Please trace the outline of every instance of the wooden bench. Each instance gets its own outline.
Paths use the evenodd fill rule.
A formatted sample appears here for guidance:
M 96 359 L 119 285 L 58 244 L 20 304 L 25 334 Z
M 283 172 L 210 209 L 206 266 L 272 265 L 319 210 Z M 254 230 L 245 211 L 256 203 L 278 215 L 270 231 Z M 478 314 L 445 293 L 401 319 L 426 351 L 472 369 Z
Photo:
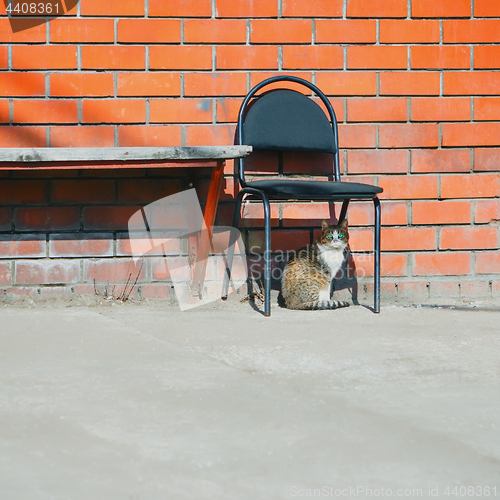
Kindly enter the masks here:
M 212 167 L 212 173 L 205 207 L 204 218 L 207 228 L 211 228 L 214 224 L 222 184 L 225 161 L 246 156 L 253 150 L 250 146 L 232 146 L 170 147 L 160 148 L 156 147 L 74 148 L 0 148 L 0 170 L 37 170 L 82 169 L 180 168 Z M 203 231 L 198 246 L 198 253 L 195 266 L 192 286 L 195 293 L 202 294 L 206 263 L 210 248 L 210 233 Z

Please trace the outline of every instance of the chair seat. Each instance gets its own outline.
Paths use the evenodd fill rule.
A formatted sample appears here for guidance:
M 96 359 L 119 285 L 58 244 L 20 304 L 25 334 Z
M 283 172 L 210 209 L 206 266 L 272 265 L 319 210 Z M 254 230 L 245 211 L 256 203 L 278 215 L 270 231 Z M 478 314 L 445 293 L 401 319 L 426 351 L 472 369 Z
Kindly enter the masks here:
M 278 180 L 263 180 L 247 182 L 246 187 L 257 189 L 264 192 L 269 198 L 282 200 L 293 199 L 341 199 L 345 198 L 352 199 L 364 199 L 375 198 L 377 194 L 383 192 L 382 188 L 367 184 L 348 182 L 322 181 L 292 180 Z

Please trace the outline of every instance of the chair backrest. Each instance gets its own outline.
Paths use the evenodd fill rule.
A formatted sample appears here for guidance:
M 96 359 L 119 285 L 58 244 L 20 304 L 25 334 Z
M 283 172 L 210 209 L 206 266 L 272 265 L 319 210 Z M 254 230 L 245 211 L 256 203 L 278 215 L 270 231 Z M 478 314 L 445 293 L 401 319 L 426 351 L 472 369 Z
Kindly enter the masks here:
M 253 88 L 246 97 L 239 111 L 237 133 L 237 143 L 253 146 L 254 150 L 275 151 L 300 151 L 329 153 L 333 155 L 333 171 L 336 181 L 340 181 L 337 122 L 334 111 L 326 96 L 314 85 L 307 81 L 293 76 L 279 76 L 265 80 Z M 309 97 L 297 91 L 285 89 L 274 89 L 256 96 L 257 92 L 267 86 L 281 81 L 287 81 L 297 83 L 307 88 L 319 97 L 328 111 L 329 118 L 317 103 Z M 245 186 L 244 165 L 244 159 L 239 159 L 237 164 L 240 184 Z

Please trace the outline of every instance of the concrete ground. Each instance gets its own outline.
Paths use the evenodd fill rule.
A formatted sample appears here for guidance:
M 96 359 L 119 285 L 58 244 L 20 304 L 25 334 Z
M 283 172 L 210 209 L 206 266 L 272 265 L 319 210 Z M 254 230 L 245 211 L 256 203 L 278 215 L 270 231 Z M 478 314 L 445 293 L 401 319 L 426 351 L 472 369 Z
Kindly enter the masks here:
M 0 316 L 0 500 L 80 499 L 85 500 L 227 499 L 348 498 L 429 498 L 500 497 L 500 311 L 492 307 L 458 308 L 400 307 L 383 305 L 380 316 L 361 306 L 333 311 L 292 311 L 274 308 L 272 318 L 264 318 L 247 303 L 232 301 L 183 312 L 173 307 L 121 304 L 86 307 L 1 307 Z

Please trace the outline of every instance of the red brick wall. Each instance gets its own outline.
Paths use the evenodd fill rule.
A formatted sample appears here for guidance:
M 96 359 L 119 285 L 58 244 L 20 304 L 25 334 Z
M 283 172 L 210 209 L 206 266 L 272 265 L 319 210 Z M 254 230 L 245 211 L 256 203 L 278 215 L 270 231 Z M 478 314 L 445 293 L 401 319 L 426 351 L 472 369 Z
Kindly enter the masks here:
M 339 121 L 342 170 L 349 180 L 375 183 L 384 188 L 382 207 L 383 293 L 393 297 L 500 295 L 500 269 L 498 221 L 500 217 L 500 2 L 493 0 L 82 0 L 64 16 L 41 25 L 29 19 L 15 20 L 15 33 L 0 1 L 0 147 L 158 146 L 232 143 L 237 110 L 248 89 L 270 75 L 288 73 L 313 81 L 332 99 Z M 56 174 L 0 173 L 0 294 L 36 294 L 93 293 L 93 281 L 108 282 L 114 265 L 126 275 L 130 257 L 123 248 L 127 218 L 137 207 L 186 186 L 177 172 L 172 180 L 161 172 L 79 172 Z M 333 215 L 325 204 L 302 206 L 284 204 L 274 210 L 274 250 L 289 250 L 313 238 L 321 219 Z M 371 205 L 359 202 L 350 208 L 351 244 L 358 273 L 370 273 L 371 259 L 355 253 L 372 249 Z M 145 296 L 169 290 L 155 274 L 151 262 L 138 276 Z M 228 174 L 218 223 L 229 224 L 234 185 Z M 248 206 L 250 240 L 259 246 L 262 223 L 259 210 Z

